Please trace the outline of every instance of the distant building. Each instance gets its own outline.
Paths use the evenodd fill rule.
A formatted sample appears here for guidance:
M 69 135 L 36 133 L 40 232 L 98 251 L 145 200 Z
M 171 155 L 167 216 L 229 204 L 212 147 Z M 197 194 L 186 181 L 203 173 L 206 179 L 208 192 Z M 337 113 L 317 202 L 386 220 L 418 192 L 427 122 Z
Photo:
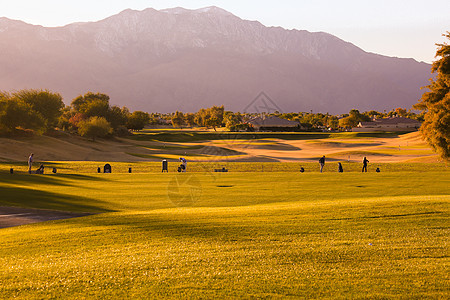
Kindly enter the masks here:
M 247 122 L 252 129 L 256 131 L 299 131 L 301 128 L 300 123 L 296 121 L 292 121 L 284 119 L 274 116 L 262 116 L 264 117 L 259 117 L 251 119 Z
M 419 129 L 421 125 L 419 121 L 412 119 L 400 117 L 392 117 L 394 118 L 376 119 L 372 120 L 374 121 L 366 122 L 360 122 L 356 127 L 351 130 L 354 132 L 371 132 L 375 131 L 394 132 L 406 132 L 415 131 Z
M 172 125 L 172 121 L 170 120 L 168 120 L 161 118 L 158 119 L 158 124 L 165 125 Z

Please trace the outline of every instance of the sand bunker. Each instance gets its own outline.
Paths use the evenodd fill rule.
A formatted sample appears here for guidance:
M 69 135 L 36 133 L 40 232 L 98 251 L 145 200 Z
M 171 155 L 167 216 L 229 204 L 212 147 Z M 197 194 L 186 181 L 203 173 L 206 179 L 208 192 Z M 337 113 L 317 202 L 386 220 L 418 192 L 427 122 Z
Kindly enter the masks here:
M 4 228 L 17 226 L 41 222 L 55 220 L 67 219 L 72 218 L 80 217 L 90 215 L 92 214 L 87 213 L 76 213 L 60 211 L 49 210 L 33 209 L 14 207 L 0 207 L 0 228 Z

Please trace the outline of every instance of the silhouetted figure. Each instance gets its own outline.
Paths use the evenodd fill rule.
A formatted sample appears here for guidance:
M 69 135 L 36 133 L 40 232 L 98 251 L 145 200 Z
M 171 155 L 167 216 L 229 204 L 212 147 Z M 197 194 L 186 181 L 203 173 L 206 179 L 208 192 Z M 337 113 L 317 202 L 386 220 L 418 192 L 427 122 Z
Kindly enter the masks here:
M 305 171 L 305 170 L 302 166 L 300 169 L 301 174 L 302 173 L 306 172 Z
M 320 169 L 321 174 L 323 172 L 323 168 L 325 164 L 325 156 L 323 156 L 323 157 L 319 159 Z
M 38 169 L 37 169 L 35 173 L 38 174 L 44 174 L 44 166 L 42 163 Z
M 362 172 L 367 172 L 367 166 L 369 162 L 365 156 L 363 160 L 363 165 Z
M 377 167 L 376 172 L 379 173 L 381 172 L 379 167 Z
M 343 168 L 341 163 L 339 161 L 338 166 L 338 171 L 339 173 L 343 173 Z

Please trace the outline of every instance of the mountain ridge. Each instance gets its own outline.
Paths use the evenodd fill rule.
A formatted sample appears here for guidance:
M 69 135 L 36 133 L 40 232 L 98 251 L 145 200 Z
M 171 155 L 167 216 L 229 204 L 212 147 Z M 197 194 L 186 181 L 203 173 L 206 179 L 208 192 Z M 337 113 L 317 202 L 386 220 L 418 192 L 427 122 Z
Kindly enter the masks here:
M 129 9 L 99 21 L 74 23 L 59 27 L 45 27 L 0 17 L 0 52 L 6 54 L 0 60 L 0 91 L 25 88 L 46 88 L 63 93 L 66 104 L 78 95 L 90 91 L 108 93 L 113 104 L 148 111 L 168 112 L 177 110 L 195 111 L 202 107 L 223 104 L 227 109 L 238 111 L 246 107 L 243 103 L 250 103 L 263 90 L 285 111 L 318 111 L 334 113 L 348 112 L 351 108 L 384 110 L 396 107 L 411 107 L 421 96 L 420 87 L 427 85 L 430 75 L 430 65 L 403 58 L 394 58 L 366 52 L 354 45 L 327 33 L 312 33 L 305 30 L 287 30 L 280 27 L 267 27 L 257 21 L 246 21 L 216 6 L 195 10 L 176 8 L 159 11 L 151 8 L 139 11 Z

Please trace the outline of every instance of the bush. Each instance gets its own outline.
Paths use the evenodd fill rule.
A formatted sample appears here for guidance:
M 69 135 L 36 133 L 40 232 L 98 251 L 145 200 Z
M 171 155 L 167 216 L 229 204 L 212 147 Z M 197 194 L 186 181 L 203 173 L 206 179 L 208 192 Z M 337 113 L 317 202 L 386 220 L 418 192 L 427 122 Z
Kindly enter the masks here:
M 78 122 L 78 133 L 83 136 L 90 138 L 95 142 L 95 138 L 100 138 L 105 137 L 112 134 L 113 130 L 109 122 L 105 118 L 101 117 L 92 117 L 87 120 Z
M 124 126 L 120 126 L 114 131 L 117 136 L 122 137 L 130 136 L 132 135 L 128 129 Z

